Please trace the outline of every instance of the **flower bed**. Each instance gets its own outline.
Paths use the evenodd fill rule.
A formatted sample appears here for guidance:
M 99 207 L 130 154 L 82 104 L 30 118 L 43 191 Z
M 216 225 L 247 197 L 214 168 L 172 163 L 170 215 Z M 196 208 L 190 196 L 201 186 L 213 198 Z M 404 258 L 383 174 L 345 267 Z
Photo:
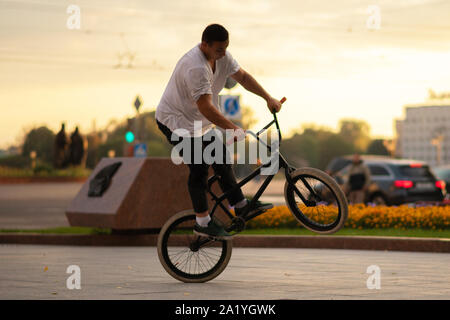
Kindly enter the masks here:
M 349 215 L 344 227 L 348 228 L 359 229 L 387 228 L 404 229 L 416 228 L 438 230 L 450 229 L 450 205 L 444 206 L 437 206 L 411 207 L 404 205 L 392 207 L 382 206 L 366 206 L 361 204 L 359 205 L 349 205 Z M 286 206 L 278 206 L 255 218 L 247 223 L 247 228 L 266 228 L 270 227 L 283 228 L 288 228 L 301 227 L 301 225 L 290 212 Z M 329 214 L 324 214 L 320 216 L 321 222 L 329 222 L 330 216 L 336 213 L 336 209 L 331 206 L 327 206 Z M 303 206 L 301 209 L 306 210 Z

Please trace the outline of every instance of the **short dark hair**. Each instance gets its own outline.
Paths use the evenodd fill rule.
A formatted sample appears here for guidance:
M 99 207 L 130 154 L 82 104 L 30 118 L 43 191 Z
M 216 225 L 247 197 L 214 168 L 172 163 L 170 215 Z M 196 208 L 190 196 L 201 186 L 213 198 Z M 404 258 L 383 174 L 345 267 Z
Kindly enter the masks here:
M 229 37 L 228 32 L 222 25 L 216 24 L 209 24 L 205 29 L 202 34 L 202 42 L 204 41 L 209 44 L 210 44 L 215 41 L 223 42 L 224 41 L 228 40 Z

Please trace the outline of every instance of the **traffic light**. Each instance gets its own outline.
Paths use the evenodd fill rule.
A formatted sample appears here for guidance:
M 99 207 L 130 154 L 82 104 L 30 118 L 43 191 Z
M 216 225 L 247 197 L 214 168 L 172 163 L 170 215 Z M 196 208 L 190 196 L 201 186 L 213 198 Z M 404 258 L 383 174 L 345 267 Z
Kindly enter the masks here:
M 125 135 L 125 138 L 128 143 L 132 143 L 134 141 L 135 137 L 133 132 L 131 131 L 127 131 Z
M 125 140 L 129 143 L 133 143 L 135 139 L 135 135 L 133 131 L 134 120 L 136 120 L 133 118 L 128 118 L 127 121 L 127 127 L 125 135 Z

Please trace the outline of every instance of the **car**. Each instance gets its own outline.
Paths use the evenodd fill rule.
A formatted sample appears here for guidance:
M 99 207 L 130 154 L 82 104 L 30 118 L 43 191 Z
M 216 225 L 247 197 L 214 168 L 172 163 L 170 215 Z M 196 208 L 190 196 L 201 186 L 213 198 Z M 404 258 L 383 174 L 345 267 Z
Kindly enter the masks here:
M 450 165 L 446 165 L 442 166 L 434 167 L 432 170 L 438 179 L 442 180 L 445 182 L 446 186 L 447 198 L 450 198 Z
M 437 178 L 430 169 L 427 163 L 422 161 L 405 159 L 395 159 L 384 156 L 378 156 L 362 155 L 361 158 L 370 170 L 371 182 L 365 197 L 365 203 L 374 203 L 378 205 L 397 205 L 425 201 L 439 202 L 443 200 L 446 193 L 444 181 Z M 341 186 L 347 183 L 349 167 L 352 155 L 333 159 L 327 167 L 327 172 L 332 175 Z

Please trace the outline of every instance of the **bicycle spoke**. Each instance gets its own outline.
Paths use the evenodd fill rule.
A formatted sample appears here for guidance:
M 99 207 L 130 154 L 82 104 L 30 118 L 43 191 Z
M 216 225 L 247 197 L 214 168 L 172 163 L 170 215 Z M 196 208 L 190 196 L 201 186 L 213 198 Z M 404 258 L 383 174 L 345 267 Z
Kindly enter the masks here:
M 207 270 L 211 268 L 211 264 L 207 264 L 208 262 L 208 261 L 206 258 L 205 261 L 201 260 L 201 263 L 205 268 Z M 200 251 L 199 250 L 199 255 L 201 255 L 204 253 Z
M 168 252 L 168 255 L 171 260 L 175 260 L 182 256 L 184 254 L 188 252 L 189 248 L 186 248 L 173 254 L 169 254 Z
M 200 272 L 198 273 L 203 273 L 203 269 L 201 264 L 201 260 L 200 257 L 199 252 L 196 253 L 197 257 L 197 265 Z
M 202 253 L 205 257 L 205 260 L 212 263 L 214 261 L 212 257 L 204 250 L 203 249 Z
M 186 256 L 182 262 L 181 260 L 180 266 L 180 270 L 185 270 L 185 269 L 188 264 L 189 258 L 190 260 L 190 255 L 191 251 L 188 251 Z

